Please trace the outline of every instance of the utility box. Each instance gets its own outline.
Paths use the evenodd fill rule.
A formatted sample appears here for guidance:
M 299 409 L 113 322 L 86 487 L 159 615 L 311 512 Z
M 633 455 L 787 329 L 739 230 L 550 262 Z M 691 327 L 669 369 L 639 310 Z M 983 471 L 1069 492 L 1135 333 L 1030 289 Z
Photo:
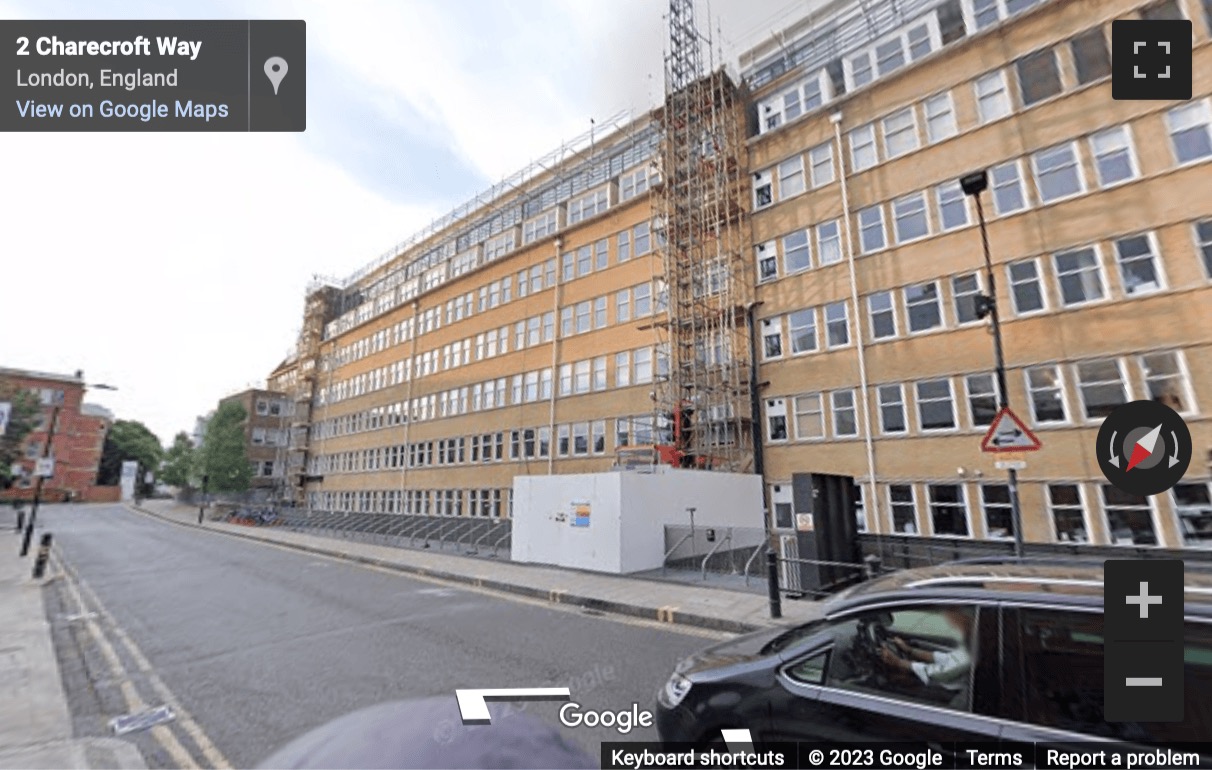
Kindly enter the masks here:
M 757 476 L 656 466 L 642 471 L 624 470 L 587 474 L 514 477 L 511 560 L 618 574 L 641 572 L 661 568 L 665 560 L 665 525 L 686 525 L 689 521 L 688 508 L 694 508 L 694 526 L 721 532 L 731 527 L 761 530 L 763 523 L 761 479 Z

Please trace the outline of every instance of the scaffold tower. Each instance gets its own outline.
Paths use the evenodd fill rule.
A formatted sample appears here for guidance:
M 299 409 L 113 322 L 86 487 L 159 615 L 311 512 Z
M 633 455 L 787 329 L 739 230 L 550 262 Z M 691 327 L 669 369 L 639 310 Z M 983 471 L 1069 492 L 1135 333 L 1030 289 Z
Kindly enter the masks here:
M 655 201 L 657 243 L 661 250 L 663 272 L 658 283 L 660 317 L 655 322 L 660 343 L 655 398 L 658 421 L 666 422 L 682 466 L 737 472 L 753 472 L 753 428 L 750 412 L 750 345 L 746 315 L 753 297 L 753 282 L 745 252 L 749 222 L 744 201 L 747 178 L 743 101 L 734 82 L 723 69 L 715 69 L 714 53 L 704 62 L 703 49 L 712 50 L 695 23 L 694 0 L 669 0 L 670 47 L 666 60 L 666 96 L 660 115 L 662 179 Z

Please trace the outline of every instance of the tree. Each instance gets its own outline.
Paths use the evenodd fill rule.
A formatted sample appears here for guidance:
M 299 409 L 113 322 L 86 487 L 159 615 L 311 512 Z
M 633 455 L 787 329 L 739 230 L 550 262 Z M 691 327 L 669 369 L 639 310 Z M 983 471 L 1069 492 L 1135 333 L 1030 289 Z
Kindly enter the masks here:
M 12 465 L 24 457 L 23 444 L 38 423 L 42 409 L 40 398 L 26 389 L 0 384 L 0 401 L 12 404 L 6 432 L 0 438 L 0 488 L 8 488 L 14 480 L 10 470 Z
M 191 438 L 186 432 L 182 431 L 175 436 L 172 446 L 166 452 L 159 479 L 164 483 L 172 486 L 183 487 L 188 485 L 192 476 L 194 457 L 194 449 Z
M 144 481 L 146 470 L 158 471 L 164 454 L 160 440 L 142 422 L 117 419 L 109 430 L 104 443 L 98 475 L 98 485 L 116 485 L 120 483 L 122 464 L 127 461 L 138 461 L 137 489 L 147 489 Z
M 222 402 L 215 414 L 208 423 L 200 452 L 200 473 L 209 477 L 209 490 L 219 492 L 243 492 L 249 488 L 252 477 L 252 468 L 246 450 L 244 423 L 248 416 L 244 406 L 237 401 Z

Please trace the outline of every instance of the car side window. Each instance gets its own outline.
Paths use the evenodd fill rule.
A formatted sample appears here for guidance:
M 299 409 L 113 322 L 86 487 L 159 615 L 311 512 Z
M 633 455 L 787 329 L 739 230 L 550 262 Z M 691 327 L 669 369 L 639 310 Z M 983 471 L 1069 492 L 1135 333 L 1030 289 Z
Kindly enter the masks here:
M 1212 704 L 1206 695 L 1212 688 L 1212 628 L 1208 624 L 1188 623 L 1185 630 L 1184 671 L 1184 721 L 1180 723 L 1107 723 L 1103 717 L 1104 673 L 1103 615 L 1096 613 L 1078 613 L 1055 610 L 1024 610 L 1022 617 L 1024 707 L 1031 723 L 1083 734 L 1132 741 L 1173 742 L 1206 740 L 1207 726 L 1212 718 Z
M 969 710 L 971 702 L 972 673 L 977 661 L 976 634 L 977 611 L 973 608 L 956 606 L 914 606 L 908 608 L 860 613 L 848 624 L 839 626 L 834 649 L 826 673 L 827 686 L 960 710 Z
M 794 664 L 786 669 L 786 673 L 792 679 L 801 683 L 818 685 L 824 682 L 830 653 L 826 651 L 811 656 Z

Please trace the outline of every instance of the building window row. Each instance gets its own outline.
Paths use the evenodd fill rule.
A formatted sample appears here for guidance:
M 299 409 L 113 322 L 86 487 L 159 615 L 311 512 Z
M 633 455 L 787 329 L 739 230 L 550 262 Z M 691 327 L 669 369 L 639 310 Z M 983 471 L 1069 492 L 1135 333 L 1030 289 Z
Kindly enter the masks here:
M 348 513 L 377 513 L 434 516 L 461 516 L 499 518 L 512 515 L 512 488 L 461 488 L 457 489 L 436 489 L 370 490 L 335 492 L 318 491 L 310 493 L 309 502 L 313 509 Z

